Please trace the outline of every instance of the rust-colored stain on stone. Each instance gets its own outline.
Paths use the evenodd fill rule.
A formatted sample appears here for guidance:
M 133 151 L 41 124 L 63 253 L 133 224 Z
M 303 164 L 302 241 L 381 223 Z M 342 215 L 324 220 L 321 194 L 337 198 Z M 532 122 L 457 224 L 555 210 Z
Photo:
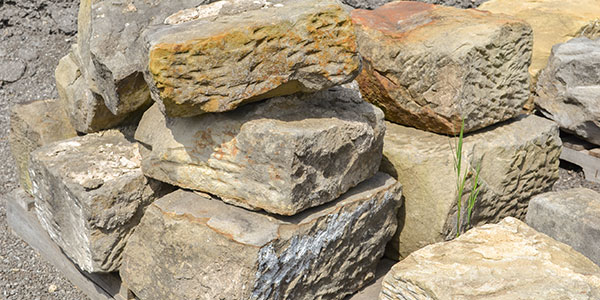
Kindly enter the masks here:
M 411 24 L 410 20 L 418 16 L 425 16 L 431 11 L 435 9 L 435 5 L 420 2 L 406 1 L 396 1 L 383 6 L 375 10 L 367 10 L 361 9 L 353 10 L 351 14 L 352 22 L 369 28 L 374 28 L 390 35 L 398 35 L 410 28 L 415 27 L 415 24 Z

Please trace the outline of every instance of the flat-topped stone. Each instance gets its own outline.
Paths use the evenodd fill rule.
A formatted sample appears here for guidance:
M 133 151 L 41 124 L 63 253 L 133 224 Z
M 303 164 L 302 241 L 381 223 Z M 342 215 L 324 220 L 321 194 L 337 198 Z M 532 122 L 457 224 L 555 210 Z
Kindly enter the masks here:
M 267 5 L 260 1 L 237 1 L 231 0 L 197 8 L 188 13 L 181 12 L 167 19 L 167 23 L 182 24 L 157 26 L 144 35 L 148 50 L 148 71 L 145 76 L 151 90 L 153 98 L 167 115 L 175 117 L 187 117 L 209 112 L 220 112 L 232 110 L 243 104 L 273 97 L 302 92 L 315 92 L 350 81 L 357 76 L 361 65 L 352 24 L 348 14 L 336 0 L 312 0 L 298 1 L 288 0 L 274 1 L 272 5 Z
M 535 98 L 535 104 L 544 115 L 558 123 L 562 130 L 576 135 L 592 143 L 600 145 L 600 39 L 592 40 L 585 37 L 570 40 L 563 44 L 554 45 L 547 67 L 542 70 L 537 83 L 537 94 Z
M 517 219 L 509 217 L 498 224 L 490 224 L 475 228 L 453 241 L 431 245 L 412 254 L 394 266 L 384 279 L 380 300 L 418 299 L 455 300 L 476 300 L 491 299 L 498 300 L 531 299 L 560 300 L 564 299 L 583 300 L 600 299 L 600 268 L 585 257 L 568 246 L 536 231 Z
M 210 2 L 214 0 L 170 0 L 166 1 L 158 0 L 149 1 L 143 0 L 120 1 L 104 0 L 81 0 L 79 10 L 77 43 L 80 48 L 81 73 L 86 85 L 95 94 L 99 95 L 105 102 L 108 109 L 115 115 L 123 115 L 137 110 L 144 106 L 148 106 L 151 102 L 149 90 L 142 75 L 147 63 L 147 59 L 144 55 L 144 44 L 141 38 L 142 32 L 152 25 L 162 24 L 166 17 L 180 10 Z
M 55 72 L 56 84 L 59 96 L 69 118 L 70 122 L 77 131 L 83 133 L 89 133 L 111 128 L 125 122 L 132 116 L 130 112 L 117 115 L 113 114 L 106 106 L 103 98 L 99 95 L 91 91 L 86 81 L 82 75 L 78 54 L 79 49 L 76 44 L 71 47 L 70 52 L 60 60 Z
M 45 100 L 38 100 L 21 104 L 17 104 L 11 107 L 10 118 L 10 130 L 9 141 L 12 155 L 16 164 L 20 185 L 26 192 L 31 193 L 32 185 L 28 172 L 30 156 L 31 152 L 42 146 L 53 142 L 71 138 L 77 136 L 75 129 L 70 124 L 61 102 L 56 99 L 49 99 Z
M 141 120 L 135 138 L 152 151 L 144 151 L 142 166 L 145 175 L 184 188 L 202 191 L 221 197 L 224 201 L 252 209 L 263 209 L 269 212 L 285 215 L 292 215 L 308 208 L 324 204 L 335 199 L 352 187 L 375 174 L 380 163 L 385 129 L 382 112 L 376 107 L 363 101 L 352 90 L 339 88 L 312 94 L 280 97 L 247 105 L 231 112 L 206 114 L 190 118 L 169 118 L 164 116 L 156 106 L 147 111 Z
M 577 36 L 584 35 L 590 38 L 600 37 L 600 25 L 597 21 L 600 15 L 600 0 L 573 0 L 569 1 L 555 0 L 491 0 L 480 5 L 478 9 L 509 15 L 526 21 L 533 29 L 533 36 L 534 40 L 531 65 L 528 70 L 535 81 L 539 73 L 547 64 L 553 46 L 567 41 Z
M 537 116 L 523 116 L 515 120 L 492 127 L 484 131 L 466 135 L 463 141 L 463 157 L 461 173 L 470 172 L 462 199 L 461 229 L 466 229 L 468 225 L 466 214 L 467 200 L 473 185 L 473 175 L 479 163 L 481 164 L 479 178 L 480 190 L 472 212 L 472 225 L 495 223 L 508 216 L 524 218 L 530 197 L 550 190 L 558 177 L 561 142 L 558 128 L 554 122 Z M 454 167 L 456 139 L 386 122 L 387 128 L 384 143 L 384 158 L 381 166 L 381 170 L 394 176 L 404 187 L 405 204 L 398 217 L 403 224 L 389 244 L 386 255 L 397 260 L 427 245 L 455 238 L 457 229 L 457 175 Z
M 161 183 L 145 177 L 140 168 L 141 158 L 136 144 L 128 141 L 117 130 L 105 133 L 91 134 L 54 143 L 42 147 L 32 153 L 29 172 L 33 185 L 36 213 L 42 225 L 64 253 L 82 269 L 88 272 L 110 272 L 118 270 L 121 262 L 121 253 L 129 236 L 140 219 L 146 206 L 168 189 Z
M 396 228 L 395 212 L 401 202 L 401 187 L 394 179 L 381 172 L 360 184 L 331 204 L 318 207 L 291 217 L 274 217 L 264 213 L 247 211 L 202 194 L 179 190 L 156 201 L 149 206 L 140 224 L 127 244 L 120 273 L 123 280 L 134 293 L 142 299 L 341 299 L 357 290 L 372 279 L 378 262 L 383 253 L 386 243 Z
M 578 188 L 563 191 L 546 193 L 533 197 L 530 202 L 526 218 L 526 223 L 533 228 L 561 242 L 568 244 L 598 265 L 600 265 L 600 193 L 584 188 Z
M 389 121 L 433 132 L 447 134 L 458 134 L 463 118 L 465 123 L 465 132 L 476 130 L 511 118 L 521 113 L 523 105 L 529 97 L 529 77 L 527 71 L 530 60 L 532 41 L 531 27 L 524 22 L 505 15 L 488 13 L 470 9 L 466 10 L 417 2 L 396 1 L 374 10 L 354 10 L 351 15 L 356 28 L 359 51 L 364 60 L 364 68 L 357 79 L 364 99 L 382 108 Z

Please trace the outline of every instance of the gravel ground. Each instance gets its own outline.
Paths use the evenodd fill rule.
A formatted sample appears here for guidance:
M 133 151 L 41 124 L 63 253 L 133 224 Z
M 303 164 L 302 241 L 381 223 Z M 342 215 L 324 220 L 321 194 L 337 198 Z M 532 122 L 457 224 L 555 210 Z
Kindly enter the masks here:
M 13 104 L 38 99 L 44 99 L 57 96 L 54 79 L 54 70 L 60 58 L 66 54 L 71 43 L 75 42 L 77 8 L 79 1 L 65 0 L 24 0 L 12 1 L 0 0 L 0 158 L 0 193 L 4 194 L 17 186 L 14 165 L 10 156 L 7 138 L 9 125 L 9 107 Z M 27 299 L 88 299 L 24 242 L 11 234 L 6 223 L 6 212 L 3 202 L 0 200 L 0 300 Z M 560 179 L 554 187 L 554 191 L 577 187 L 588 187 L 600 192 L 600 185 L 585 181 L 583 174 L 579 168 L 563 162 L 560 172 Z

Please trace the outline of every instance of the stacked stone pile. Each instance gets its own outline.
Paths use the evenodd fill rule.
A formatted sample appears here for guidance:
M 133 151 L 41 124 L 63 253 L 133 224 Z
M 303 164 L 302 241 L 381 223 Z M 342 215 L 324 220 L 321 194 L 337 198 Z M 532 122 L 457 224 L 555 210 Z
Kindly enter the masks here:
M 586 257 L 517 221 L 526 217 L 529 224 L 597 260 L 598 253 L 580 242 L 598 231 L 593 225 L 576 226 L 561 215 L 565 227 L 581 232 L 572 236 L 549 225 L 548 217 L 558 214 L 556 209 L 598 211 L 592 193 L 579 203 L 558 203 L 572 194 L 545 194 L 557 179 L 561 142 L 557 123 L 540 117 L 520 114 L 531 95 L 531 58 L 536 56 L 536 26 L 504 14 L 407 1 L 392 2 L 373 10 L 351 9 L 336 0 L 261 0 L 95 1 L 81 1 L 77 42 L 55 68 L 59 99 L 32 102 L 12 108 L 11 143 L 23 188 L 34 198 L 35 214 L 52 239 L 79 268 L 90 273 L 115 272 L 139 299 L 343 299 L 371 281 L 381 256 L 403 260 L 386 276 L 380 299 L 484 299 L 491 295 L 503 300 L 526 297 L 556 299 L 567 288 L 571 297 L 600 297 L 599 269 Z M 581 53 L 596 42 L 585 39 L 558 46 L 538 83 L 540 107 L 545 99 L 576 99 L 593 112 L 589 94 L 577 99 L 578 91 L 594 90 L 595 51 Z M 457 202 L 456 134 L 464 130 L 462 174 L 468 174 L 465 193 Z M 457 223 L 458 201 L 465 208 L 479 167 L 478 184 L 480 188 L 470 221 L 463 212 Z M 592 118 L 580 118 L 573 131 L 597 139 Z M 344 1 L 354 6 L 372 8 L 382 3 Z M 445 1 L 469 8 L 483 1 Z M 555 119 L 564 109 L 544 111 Z M 458 233 L 480 226 L 451 242 Z M 585 32 L 595 32 L 595 25 L 588 25 Z
M 398 1 L 371 11 L 357 9 L 351 13 L 356 27 L 359 49 L 364 61 L 364 68 L 357 79 L 364 99 L 382 108 L 387 120 L 382 170 L 396 177 L 404 186 L 405 204 L 398 216 L 401 226 L 389 245 L 387 255 L 393 258 L 404 258 L 410 253 L 427 245 L 453 238 L 457 231 L 457 175 L 454 165 L 456 140 L 449 135 L 457 135 L 464 120 L 463 171 L 472 173 L 462 200 L 465 207 L 476 168 L 480 164 L 479 182 L 481 189 L 472 214 L 471 224 L 475 225 L 499 221 L 508 216 L 524 218 L 530 197 L 548 190 L 557 179 L 561 144 L 556 124 L 537 116 L 520 116 L 521 108 L 529 97 L 529 76 L 527 71 L 530 62 L 533 37 L 531 27 L 523 21 L 506 16 L 474 10 L 464 10 L 415 2 Z M 463 212 L 461 228 L 468 227 L 468 221 Z
M 60 99 L 30 103 L 13 109 L 13 149 L 19 164 L 23 187 L 34 197 L 35 211 L 41 224 L 69 258 L 83 270 L 92 273 L 119 272 L 124 283 L 141 299 L 340 299 L 360 289 L 374 277 L 374 270 L 397 226 L 396 212 L 401 203 L 401 187 L 394 178 L 378 171 L 382 156 L 385 127 L 382 110 L 362 100 L 358 91 L 340 86 L 353 80 L 362 67 L 350 14 L 337 1 L 239 1 L 207 3 L 202 1 L 136 2 L 119 6 L 109 1 L 81 1 L 78 42 L 56 67 L 56 78 Z

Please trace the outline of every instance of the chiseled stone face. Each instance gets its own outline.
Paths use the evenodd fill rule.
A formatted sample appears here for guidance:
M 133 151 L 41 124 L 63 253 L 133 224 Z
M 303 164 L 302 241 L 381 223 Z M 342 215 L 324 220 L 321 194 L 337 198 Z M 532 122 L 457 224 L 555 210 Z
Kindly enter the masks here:
M 480 190 L 473 209 L 471 222 L 474 226 L 487 223 L 495 223 L 508 216 L 524 218 L 530 197 L 548 191 L 558 178 L 559 160 L 561 145 L 558 128 L 554 122 L 535 116 L 524 116 L 513 121 L 465 136 L 463 146 L 462 174 L 470 172 L 462 199 L 461 229 L 467 228 L 468 224 L 465 212 L 467 200 L 473 185 L 473 175 L 479 163 L 481 163 L 479 179 Z M 386 255 L 396 259 L 405 257 L 409 254 L 427 245 L 454 238 L 457 230 L 457 177 L 454 166 L 455 145 L 457 138 L 452 138 L 386 122 L 387 128 L 384 143 L 384 158 L 380 170 L 393 175 L 404 187 L 405 204 L 398 217 L 401 226 L 389 245 Z
M 189 19 L 194 20 L 175 25 L 157 26 L 145 34 L 148 51 L 148 70 L 146 77 L 154 99 L 169 117 L 187 117 L 209 112 L 220 112 L 232 110 L 242 104 L 269 98 L 301 92 L 314 92 L 351 81 L 358 75 L 361 63 L 357 52 L 354 30 L 348 14 L 336 0 L 308 0 L 300 1 L 288 0 L 274 1 L 271 6 L 258 1 L 236 1 L 232 0 L 215 3 L 186 12 L 181 12 L 167 19 L 167 23 L 175 24 Z
M 73 45 L 70 52 L 60 60 L 55 72 L 56 83 L 59 96 L 69 118 L 70 122 L 78 132 L 89 133 L 111 128 L 115 127 L 124 122 L 130 117 L 131 113 L 115 115 L 107 108 L 103 99 L 100 95 L 93 93 L 82 75 L 78 55 L 79 49 L 77 45 Z
M 110 272 L 118 270 L 121 262 L 121 253 L 130 234 L 141 218 L 144 207 L 149 204 L 166 189 L 162 183 L 144 177 L 140 167 L 141 158 L 136 144 L 130 142 L 116 131 L 111 131 L 74 138 L 50 144 L 40 148 L 32 153 L 29 172 L 32 181 L 36 212 L 41 224 L 69 258 L 73 260 L 80 268 L 88 272 Z
M 592 40 L 585 37 L 581 37 L 554 46 L 547 66 L 540 74 L 537 84 L 537 94 L 535 98 L 535 104 L 543 114 L 558 123 L 563 130 L 573 133 L 594 144 L 600 145 L 600 39 Z
M 401 202 L 401 187 L 394 179 L 382 172 L 349 191 L 331 204 L 318 207 L 292 217 L 276 217 L 260 212 L 253 212 L 229 205 L 203 194 L 180 190 L 163 197 L 149 206 L 140 224 L 127 244 L 120 274 L 124 282 L 140 299 L 273 299 L 341 299 L 357 290 L 374 276 L 375 267 L 384 250 L 385 244 L 396 228 L 395 212 Z
M 539 195 L 533 198 L 530 202 L 526 218 L 527 224 L 533 228 L 561 242 L 568 244 L 581 253 L 600 266 L 600 194 L 592 190 L 583 188 L 579 188 L 556 192 L 552 192 Z
M 181 187 L 206 192 L 220 197 L 226 202 L 252 209 L 263 209 L 269 212 L 285 215 L 292 215 L 306 209 L 332 201 L 352 187 L 375 174 L 380 163 L 385 129 L 382 112 L 376 107 L 361 100 L 355 91 L 342 88 L 312 94 L 285 96 L 247 105 L 230 112 L 206 114 L 189 118 L 166 118 L 155 105 L 145 113 L 136 132 L 136 139 L 146 146 L 142 167 L 145 175 Z
M 10 132 L 9 139 L 12 155 L 15 161 L 17 167 L 20 184 L 26 192 L 31 193 L 31 182 L 28 171 L 30 155 L 32 151 L 42 146 L 53 142 L 71 138 L 77 136 L 75 129 L 70 124 L 61 102 L 56 99 L 49 99 L 47 100 L 38 100 L 26 103 L 14 105 L 11 109 Z
M 540 71 L 547 65 L 551 50 L 554 45 L 565 42 L 577 36 L 584 35 L 590 38 L 600 37 L 600 24 L 597 20 L 600 15 L 600 0 L 572 0 L 568 1 L 558 0 L 491 0 L 480 5 L 478 9 L 509 15 L 524 20 L 532 26 L 534 42 L 531 65 L 529 71 L 532 77 L 536 79 Z
M 461 119 L 465 119 L 465 132 L 476 130 L 511 118 L 519 114 L 529 95 L 529 77 L 527 70 L 530 62 L 532 43 L 532 32 L 528 23 L 503 15 L 496 15 L 471 9 L 466 10 L 417 2 L 400 1 L 387 4 L 375 10 L 354 10 L 351 14 L 356 29 L 359 51 L 364 60 L 363 70 L 357 78 L 363 98 L 383 109 L 387 120 L 433 132 L 447 134 L 457 134 L 460 129 Z
M 585 257 L 568 246 L 536 231 L 517 219 L 509 217 L 498 224 L 490 224 L 475 228 L 453 241 L 434 244 L 415 252 L 394 266 L 384 279 L 380 300 L 418 299 L 423 300 L 487 300 L 540 299 L 555 300 L 570 299 L 577 300 L 600 299 L 600 268 Z
M 209 2 L 209 0 L 170 0 L 166 1 L 156 0 L 149 1 L 143 0 L 120 1 L 104 0 L 81 0 L 78 18 L 78 36 L 77 43 L 80 48 L 82 77 L 89 89 L 104 100 L 109 111 L 116 115 L 123 115 L 137 110 L 151 103 L 150 93 L 143 76 L 147 61 L 143 54 L 144 45 L 141 41 L 142 32 L 151 25 L 162 24 L 167 16 L 180 10 Z

